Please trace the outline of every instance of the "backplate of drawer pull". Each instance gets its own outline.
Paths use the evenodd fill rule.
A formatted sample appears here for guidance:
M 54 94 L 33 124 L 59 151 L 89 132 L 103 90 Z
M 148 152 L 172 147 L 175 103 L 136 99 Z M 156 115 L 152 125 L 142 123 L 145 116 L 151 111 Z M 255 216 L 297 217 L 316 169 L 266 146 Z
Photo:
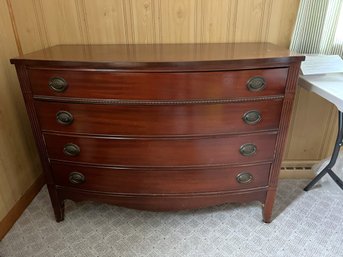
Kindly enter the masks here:
M 67 143 L 69 144 L 64 145 L 63 152 L 65 155 L 70 156 L 76 156 L 80 154 L 80 149 L 78 145 L 71 143 Z
M 52 77 L 51 79 L 50 77 L 48 84 L 51 89 L 56 92 L 63 92 L 67 89 L 68 85 L 67 81 L 64 78 L 60 77 Z
M 252 92 L 261 91 L 265 88 L 266 84 L 265 80 L 264 78 L 259 76 L 255 76 L 255 77 L 250 78 L 247 83 L 247 87 L 249 91 L 254 91 Z
M 243 172 L 239 174 L 236 177 L 237 182 L 241 184 L 247 184 L 252 182 L 253 178 L 252 174 L 251 174 L 247 172 Z
M 68 125 L 72 124 L 73 120 L 74 120 L 73 116 L 70 112 L 66 111 L 60 111 L 56 113 L 56 118 L 57 122 L 63 125 Z
M 82 173 L 78 172 L 71 172 L 69 175 L 69 182 L 73 184 L 81 184 L 85 182 L 85 177 Z
M 240 153 L 244 156 L 251 156 L 255 154 L 257 150 L 257 149 L 256 145 L 249 143 L 245 144 L 240 147 Z
M 247 112 L 242 116 L 243 120 L 246 124 L 253 125 L 259 123 L 261 121 L 262 117 L 260 112 L 256 110 L 252 110 Z

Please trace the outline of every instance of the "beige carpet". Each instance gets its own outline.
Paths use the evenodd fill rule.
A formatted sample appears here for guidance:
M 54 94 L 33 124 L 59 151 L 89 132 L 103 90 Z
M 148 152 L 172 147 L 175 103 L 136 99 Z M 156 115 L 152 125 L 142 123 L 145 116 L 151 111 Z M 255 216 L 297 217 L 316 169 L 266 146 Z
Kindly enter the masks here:
M 219 257 L 223 256 L 246 257 L 287 256 L 330 257 L 343 256 L 343 192 L 335 194 L 325 191 L 323 187 L 317 187 L 307 193 L 302 191 L 307 182 L 303 180 L 282 180 L 279 187 L 278 195 L 274 209 L 274 221 L 270 224 L 261 223 L 261 209 L 259 203 L 252 203 L 243 205 L 229 204 L 211 208 L 193 211 L 185 211 L 173 213 L 157 213 L 132 210 L 99 203 L 74 203 L 70 201 L 66 201 L 66 220 L 58 224 L 54 220 L 51 207 L 46 188 L 41 191 L 12 229 L 0 243 L 0 257 L 74 257 L 78 256 L 87 257 L 105 256 L 112 257 L 144 256 L 153 257 L 183 257 L 187 256 L 206 257 Z

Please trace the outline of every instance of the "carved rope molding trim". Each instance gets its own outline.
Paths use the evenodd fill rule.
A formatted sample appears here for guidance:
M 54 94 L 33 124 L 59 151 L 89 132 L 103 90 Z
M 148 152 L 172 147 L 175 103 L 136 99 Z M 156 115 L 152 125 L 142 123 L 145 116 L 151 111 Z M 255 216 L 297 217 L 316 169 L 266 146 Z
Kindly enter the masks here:
M 268 96 L 249 98 L 223 99 L 201 99 L 179 100 L 139 100 L 117 99 L 98 99 L 90 98 L 54 97 L 35 95 L 37 96 L 32 97 L 36 100 L 45 101 L 51 102 L 50 101 L 58 102 L 73 103 L 105 104 L 106 105 L 186 105 L 209 104 L 226 104 L 230 103 L 251 102 L 273 100 L 280 100 L 284 98 L 283 95 L 272 96 Z

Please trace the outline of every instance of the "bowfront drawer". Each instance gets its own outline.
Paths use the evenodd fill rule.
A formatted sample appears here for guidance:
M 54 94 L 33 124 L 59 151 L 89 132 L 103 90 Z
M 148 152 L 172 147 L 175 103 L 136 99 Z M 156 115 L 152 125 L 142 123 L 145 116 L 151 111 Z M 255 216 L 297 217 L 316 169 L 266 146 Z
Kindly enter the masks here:
M 34 95 L 56 96 L 82 98 L 121 99 L 146 100 L 157 100 L 212 99 L 220 99 L 240 97 L 249 97 L 269 95 L 283 95 L 288 71 L 287 67 L 276 69 L 244 70 L 243 71 L 209 72 L 167 73 L 131 73 L 104 71 L 51 70 L 28 69 L 31 86 Z
M 52 165 L 53 175 L 57 185 L 95 191 L 140 194 L 138 193 L 148 194 L 165 194 L 207 192 L 216 192 L 261 187 L 267 185 L 269 176 L 270 164 L 257 165 L 251 166 L 247 165 L 243 166 L 213 168 L 215 167 L 176 170 L 168 169 L 121 169 L 64 164 L 53 162 Z
M 64 135 L 44 134 L 44 136 L 47 147 L 49 158 L 67 161 L 128 166 L 173 166 L 206 165 L 225 164 L 271 160 L 274 158 L 274 147 L 277 133 L 265 133 L 261 134 L 219 137 L 166 139 L 146 138 L 115 138 L 70 136 Z
M 275 129 L 278 128 L 282 104 L 282 100 L 273 100 L 271 101 L 248 102 L 225 104 L 201 105 L 165 105 L 161 106 L 155 105 L 124 105 L 70 104 L 36 101 L 35 104 L 39 120 L 42 130 L 47 131 L 56 131 L 70 133 L 103 134 L 112 135 L 191 135 L 211 134 L 234 133 Z

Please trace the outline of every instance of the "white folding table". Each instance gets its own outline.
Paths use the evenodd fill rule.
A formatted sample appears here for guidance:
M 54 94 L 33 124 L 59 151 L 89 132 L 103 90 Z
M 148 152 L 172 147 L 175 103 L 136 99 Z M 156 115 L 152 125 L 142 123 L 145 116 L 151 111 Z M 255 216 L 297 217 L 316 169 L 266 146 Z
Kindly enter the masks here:
M 343 182 L 332 170 L 332 169 L 336 162 L 341 147 L 343 143 L 343 81 L 343 73 L 331 73 L 328 74 L 300 76 L 299 81 L 299 85 L 310 91 L 315 93 L 324 98 L 332 103 L 337 107 L 338 111 L 338 132 L 337 137 L 332 155 L 329 164 L 304 188 L 305 192 L 312 188 L 325 174 L 329 174 L 332 178 L 338 185 L 343 190 Z

